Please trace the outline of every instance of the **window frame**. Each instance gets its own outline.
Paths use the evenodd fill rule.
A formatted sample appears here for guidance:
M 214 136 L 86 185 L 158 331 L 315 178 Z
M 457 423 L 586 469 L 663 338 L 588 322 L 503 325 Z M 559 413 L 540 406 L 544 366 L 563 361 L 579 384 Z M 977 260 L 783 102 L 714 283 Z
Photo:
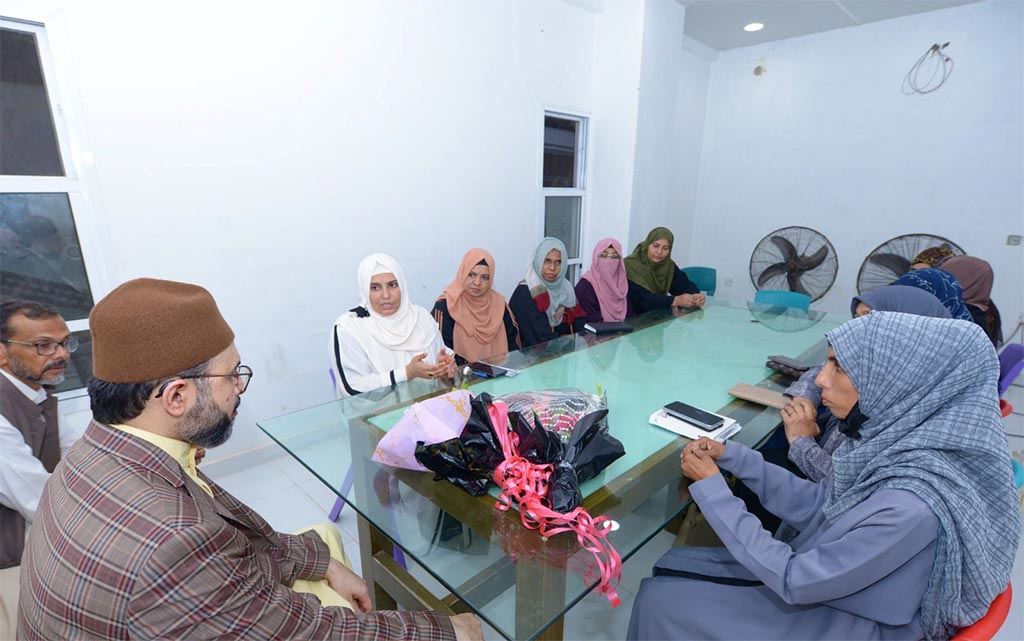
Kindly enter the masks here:
M 589 210 L 589 187 L 590 147 L 589 140 L 591 125 L 591 113 L 582 110 L 550 106 L 542 106 L 539 119 L 538 222 L 537 236 L 538 241 L 545 236 L 546 208 L 547 197 L 576 197 L 580 199 L 580 215 L 578 235 L 580 245 L 577 249 L 577 258 L 573 259 L 566 257 L 567 275 L 575 286 L 583 272 L 582 268 L 589 239 L 587 222 Z M 547 117 L 553 117 L 578 122 L 575 157 L 575 187 L 544 187 L 544 166 L 545 122 Z M 566 248 L 571 253 L 572 248 Z
M 74 81 L 74 74 L 61 11 L 37 7 L 18 7 L 16 11 L 9 11 L 7 3 L 0 2 L 0 27 L 9 30 L 32 33 L 35 38 L 59 151 L 65 176 L 38 176 L 0 175 L 0 193 L 31 194 L 55 193 L 67 196 L 75 226 L 84 266 L 94 302 L 111 290 L 108 259 L 110 245 L 102 216 L 102 205 L 91 152 L 82 135 L 83 127 L 75 115 L 83 112 Z M 62 391 L 57 394 L 63 405 L 61 411 L 80 411 L 89 406 L 86 387 Z M 88 331 L 88 318 L 66 319 L 70 332 Z

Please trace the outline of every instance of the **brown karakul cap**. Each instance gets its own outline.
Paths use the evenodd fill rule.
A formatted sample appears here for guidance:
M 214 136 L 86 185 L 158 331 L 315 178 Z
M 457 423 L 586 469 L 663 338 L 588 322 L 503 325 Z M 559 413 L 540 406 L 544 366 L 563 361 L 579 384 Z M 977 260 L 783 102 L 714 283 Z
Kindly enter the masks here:
M 173 375 L 210 359 L 229 347 L 234 339 L 234 333 L 221 315 L 212 295 L 200 286 L 178 282 L 146 278 L 140 278 L 123 283 L 95 305 L 89 317 L 93 354 L 93 373 L 96 378 L 113 383 L 142 383 Z

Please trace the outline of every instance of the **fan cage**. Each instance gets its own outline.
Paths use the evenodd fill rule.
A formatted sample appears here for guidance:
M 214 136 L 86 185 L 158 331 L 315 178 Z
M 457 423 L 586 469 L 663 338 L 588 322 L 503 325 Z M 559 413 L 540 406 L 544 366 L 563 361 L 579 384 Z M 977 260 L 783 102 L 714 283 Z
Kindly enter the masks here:
M 891 284 L 909 269 L 911 260 L 921 252 L 928 248 L 946 246 L 956 255 L 965 255 L 966 251 L 953 241 L 941 236 L 926 233 L 903 234 L 890 239 L 875 247 L 864 259 L 859 269 L 856 282 L 858 294 L 863 294 L 874 289 Z M 901 257 L 904 261 L 896 261 L 895 256 Z
M 825 235 L 812 228 L 801 226 L 789 226 L 777 229 L 765 235 L 757 244 L 752 252 L 749 267 L 749 273 L 754 290 L 769 289 L 778 289 L 792 291 L 786 274 L 780 274 L 771 278 L 759 286 L 758 281 L 762 273 L 771 266 L 785 261 L 785 256 L 771 239 L 776 236 L 782 236 L 792 243 L 798 255 L 803 256 L 811 255 L 823 247 L 827 247 L 826 258 L 816 267 L 801 274 L 800 282 L 811 296 L 812 301 L 817 301 L 827 293 L 834 283 L 838 270 L 838 258 L 834 247 Z

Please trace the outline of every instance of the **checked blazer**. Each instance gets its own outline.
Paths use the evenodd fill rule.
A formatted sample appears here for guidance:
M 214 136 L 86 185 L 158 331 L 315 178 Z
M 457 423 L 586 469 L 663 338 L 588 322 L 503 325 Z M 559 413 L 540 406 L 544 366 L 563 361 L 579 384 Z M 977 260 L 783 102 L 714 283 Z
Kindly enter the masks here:
M 289 535 L 275 532 L 264 519 L 204 476 L 214 494 L 211 498 L 162 449 L 125 432 L 94 422 L 57 467 L 43 493 L 23 556 L 17 638 L 26 640 L 145 639 L 305 639 L 353 639 L 451 641 L 455 638 L 449 618 L 430 612 L 375 612 L 363 615 L 340 607 L 322 607 L 315 596 L 292 591 L 289 587 L 297 579 L 322 579 L 330 559 L 327 547 L 315 534 Z

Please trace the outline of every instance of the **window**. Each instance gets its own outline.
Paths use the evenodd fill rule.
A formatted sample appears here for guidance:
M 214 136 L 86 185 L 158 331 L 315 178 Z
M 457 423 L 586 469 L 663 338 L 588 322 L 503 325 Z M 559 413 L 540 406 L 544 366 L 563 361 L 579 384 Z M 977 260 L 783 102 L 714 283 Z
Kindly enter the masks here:
M 0 293 L 5 300 L 14 298 L 35 300 L 59 310 L 81 345 L 72 356 L 59 392 L 82 389 L 91 375 L 91 341 L 88 332 L 88 316 L 94 301 L 88 250 L 96 245 L 80 233 L 80 223 L 88 218 L 82 184 L 70 159 L 67 129 L 50 59 L 45 28 L 39 24 L 0 20 Z
M 542 188 L 543 212 L 543 234 L 560 239 L 565 244 L 568 255 L 564 259 L 568 266 L 567 277 L 574 284 L 580 275 L 582 262 L 581 253 L 583 216 L 586 193 L 586 153 L 587 117 L 546 111 L 544 115 Z

